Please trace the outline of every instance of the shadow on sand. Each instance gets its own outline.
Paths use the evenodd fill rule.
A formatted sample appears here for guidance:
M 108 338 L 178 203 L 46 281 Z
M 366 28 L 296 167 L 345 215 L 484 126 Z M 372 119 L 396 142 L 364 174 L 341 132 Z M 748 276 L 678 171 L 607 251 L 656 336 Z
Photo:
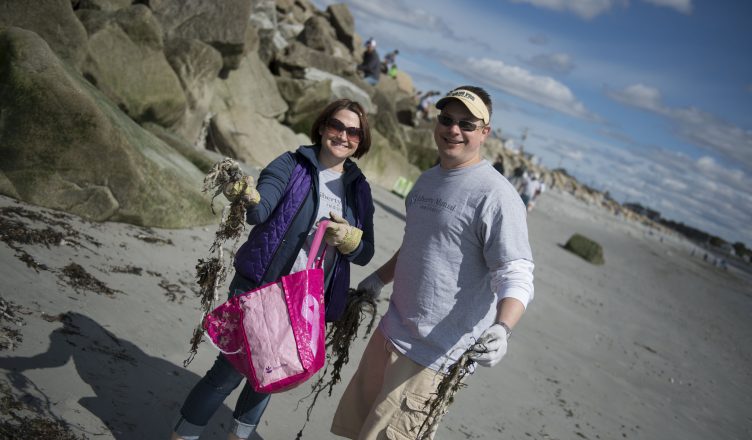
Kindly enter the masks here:
M 7 370 L 7 377 L 18 394 L 22 394 L 24 402 L 35 409 L 40 414 L 49 414 L 49 401 L 24 373 L 29 370 L 61 367 L 72 359 L 80 378 L 91 387 L 96 396 L 79 398 L 79 404 L 101 420 L 117 440 L 168 439 L 175 419 L 182 404 L 182 400 L 199 379 L 197 375 L 165 360 L 146 354 L 135 344 L 119 338 L 85 315 L 69 312 L 59 316 L 63 326 L 51 332 L 49 348 L 46 352 L 30 357 L 0 357 L 0 368 Z M 232 419 L 232 412 L 226 405 L 222 405 L 205 431 L 203 438 L 224 439 L 226 430 Z M 252 440 L 263 440 L 258 435 Z

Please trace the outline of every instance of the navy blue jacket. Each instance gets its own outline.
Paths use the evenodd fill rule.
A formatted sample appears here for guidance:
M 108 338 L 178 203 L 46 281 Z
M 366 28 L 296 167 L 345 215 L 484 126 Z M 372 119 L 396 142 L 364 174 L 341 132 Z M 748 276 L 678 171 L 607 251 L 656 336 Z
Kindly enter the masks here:
M 320 146 L 302 146 L 295 152 L 284 153 L 269 164 L 260 174 L 257 185 L 261 198 L 260 203 L 247 211 L 247 223 L 255 225 L 247 241 L 238 251 L 235 260 L 236 273 L 244 278 L 243 289 L 248 290 L 272 282 L 289 273 L 316 219 L 319 201 L 318 162 L 317 157 Z M 325 301 L 327 322 L 339 319 L 344 311 L 349 285 L 349 262 L 365 266 L 374 255 L 373 206 L 370 188 L 363 174 L 354 162 L 347 158 L 344 167 L 343 183 L 345 188 L 344 217 L 352 225 L 359 227 L 363 232 L 361 243 L 351 254 L 343 255 L 337 252 L 332 274 L 327 274 Z

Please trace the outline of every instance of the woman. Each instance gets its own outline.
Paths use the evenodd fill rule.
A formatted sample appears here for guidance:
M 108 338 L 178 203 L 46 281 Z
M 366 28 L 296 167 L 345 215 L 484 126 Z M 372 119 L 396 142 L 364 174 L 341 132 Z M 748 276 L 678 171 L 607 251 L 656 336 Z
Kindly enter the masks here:
M 319 114 L 311 130 L 312 146 L 300 146 L 296 152 L 284 153 L 269 164 L 260 174 L 257 187 L 250 185 L 242 196 L 248 201 L 247 222 L 255 226 L 245 244 L 239 249 L 234 262 L 236 273 L 229 287 L 230 295 L 236 295 L 277 280 L 282 276 L 305 268 L 307 256 L 317 223 L 324 218 L 332 218 L 327 228 L 326 241 L 336 252 L 328 251 L 324 266 L 326 279 L 325 290 L 326 320 L 337 321 L 344 311 L 349 280 L 349 262 L 365 266 L 374 255 L 373 206 L 370 187 L 358 167 L 350 158 L 359 158 L 368 152 L 371 140 L 370 131 L 362 105 L 348 99 L 341 99 L 331 103 Z M 211 417 L 224 400 L 244 379 L 220 353 L 212 367 L 190 392 L 182 408 L 171 439 L 193 440 L 198 438 Z M 252 435 L 268 403 L 270 395 L 255 392 L 247 380 L 233 412 L 234 422 L 227 439 L 246 439 Z M 228 188 L 228 198 L 242 195 Z

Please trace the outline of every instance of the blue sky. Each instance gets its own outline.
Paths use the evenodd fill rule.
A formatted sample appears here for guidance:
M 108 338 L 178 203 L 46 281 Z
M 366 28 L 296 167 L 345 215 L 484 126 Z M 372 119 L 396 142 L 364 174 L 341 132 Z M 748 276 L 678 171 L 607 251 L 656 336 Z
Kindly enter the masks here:
M 518 0 L 472 1 L 430 0 L 347 0 L 359 35 L 376 38 L 380 55 L 399 47 L 398 67 L 411 75 L 418 90 L 436 89 L 444 92 L 463 83 L 484 86 L 494 98 L 493 127 L 502 129 L 502 136 L 519 140 L 526 130 L 525 150 L 535 154 L 547 168 L 564 167 L 581 181 L 611 193 L 618 202 L 638 202 L 661 212 L 663 216 L 717 235 L 732 242 L 741 241 L 752 247 L 752 0 Z M 323 9 L 333 1 L 315 0 L 314 4 Z

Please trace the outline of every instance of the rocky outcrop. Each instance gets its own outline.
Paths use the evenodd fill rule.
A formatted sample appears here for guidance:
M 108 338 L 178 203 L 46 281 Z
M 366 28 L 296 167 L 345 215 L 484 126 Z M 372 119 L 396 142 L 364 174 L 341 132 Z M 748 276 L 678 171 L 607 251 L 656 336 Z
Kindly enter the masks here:
M 252 0 L 144 0 L 162 25 L 166 39 L 174 38 L 197 39 L 211 45 L 222 54 L 224 71 L 229 71 L 238 67 L 243 56 L 247 29 L 252 7 Z
M 173 125 L 171 129 L 194 145 L 198 144 L 203 122 L 206 118 L 214 95 L 214 83 L 222 67 L 222 61 L 221 54 L 212 47 L 198 40 L 186 40 L 177 38 L 168 41 L 165 51 L 166 59 L 176 74 L 185 93 L 187 109 Z
M 34 204 L 70 212 L 92 220 L 123 221 L 141 225 L 178 228 L 212 221 L 206 200 L 198 190 L 203 174 L 180 154 L 140 127 L 81 76 L 58 58 L 43 39 L 33 32 L 17 28 L 8 28 L 0 32 L 0 112 L 3 116 L 0 125 L 0 192 L 17 197 Z
M 178 121 L 187 109 L 186 98 L 177 75 L 166 59 L 160 25 L 147 7 L 143 5 L 135 5 L 115 12 L 107 12 L 95 10 L 82 10 L 77 14 L 88 30 L 87 56 L 81 67 L 82 74 L 114 103 L 137 122 L 155 122 L 161 125 L 168 126 Z
M 70 0 L 5 0 L 0 3 L 0 26 L 13 26 L 30 30 L 41 36 L 59 57 L 77 68 L 85 58 L 85 44 L 87 37 L 86 31 L 73 12 Z

